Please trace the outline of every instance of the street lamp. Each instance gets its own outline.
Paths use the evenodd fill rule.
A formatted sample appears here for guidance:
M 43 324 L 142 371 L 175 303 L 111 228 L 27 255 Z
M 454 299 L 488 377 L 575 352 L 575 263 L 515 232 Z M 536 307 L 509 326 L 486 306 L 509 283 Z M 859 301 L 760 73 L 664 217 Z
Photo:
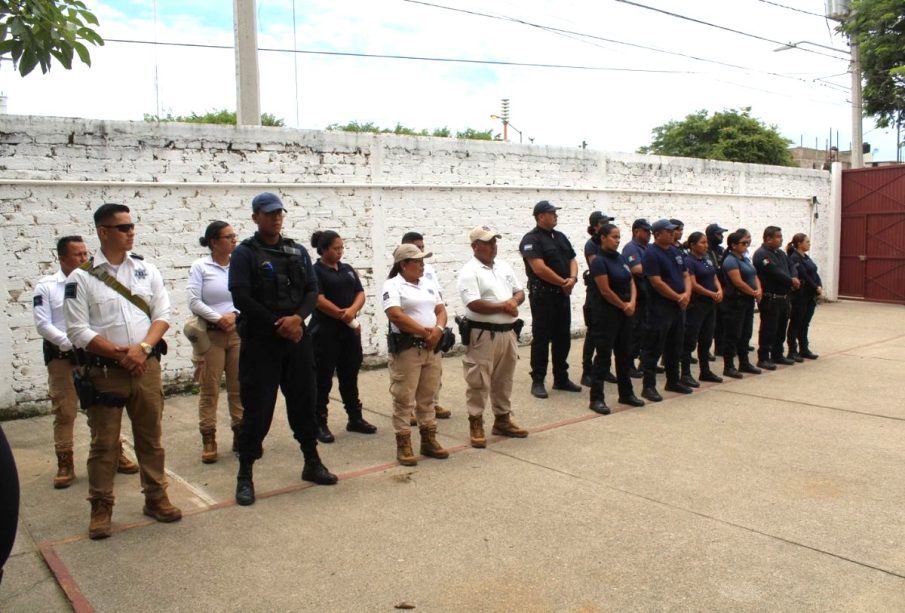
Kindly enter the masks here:
M 511 129 L 515 131 L 519 134 L 520 144 L 524 143 L 523 142 L 523 136 L 522 132 L 513 125 L 505 118 L 498 115 L 492 114 L 489 118 L 499 120 L 502 122 L 504 129 L 504 142 L 508 142 L 508 138 L 507 129 Z
M 859 48 L 856 39 L 852 36 L 850 40 L 851 72 L 852 136 L 851 155 L 851 168 L 863 168 L 863 129 L 862 122 L 863 112 L 862 107 L 861 70 Z M 810 41 L 799 41 L 795 43 L 788 43 L 781 47 L 774 49 L 774 52 L 796 49 L 805 44 L 842 53 L 842 50 Z M 832 14 L 830 18 L 837 19 Z

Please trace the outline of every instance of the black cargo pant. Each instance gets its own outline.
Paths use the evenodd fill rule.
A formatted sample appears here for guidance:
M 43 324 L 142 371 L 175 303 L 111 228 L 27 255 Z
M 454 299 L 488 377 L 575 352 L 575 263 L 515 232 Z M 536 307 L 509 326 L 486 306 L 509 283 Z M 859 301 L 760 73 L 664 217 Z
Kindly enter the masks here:
M 655 387 L 657 363 L 662 354 L 665 363 L 667 384 L 679 381 L 679 365 L 684 333 L 684 312 L 675 301 L 655 297 L 650 300 L 641 353 L 644 387 Z
M 696 349 L 700 373 L 710 372 L 709 353 L 713 341 L 716 316 L 716 305 L 711 299 L 703 297 L 693 299 L 691 306 L 687 309 L 681 365 L 683 374 L 690 374 L 691 358 Z
M 758 360 L 764 360 L 776 359 L 783 356 L 783 352 L 790 311 L 790 304 L 788 295 L 778 295 L 765 293 L 759 306 L 760 318 L 760 325 L 758 337 Z
M 808 336 L 810 323 L 816 308 L 816 292 L 807 290 L 800 290 L 792 293 L 790 316 L 787 337 L 788 349 L 792 352 L 809 351 L 809 343 Z
M 278 390 L 282 391 L 285 401 L 288 421 L 294 437 L 300 444 L 303 450 L 316 447 L 316 429 L 315 406 L 316 388 L 312 341 L 306 329 L 301 342 L 295 343 L 271 333 L 266 335 L 243 334 L 239 362 L 240 394 L 244 410 L 238 440 L 240 461 L 254 461 L 262 456 L 262 444 L 271 426 Z
M 548 352 L 552 352 L 552 366 L 554 383 L 560 383 L 568 380 L 568 358 L 571 340 L 570 332 L 571 318 L 570 297 L 561 291 L 543 288 L 530 287 L 529 302 L 532 315 L 531 376 L 533 382 L 543 382 L 547 372 L 548 360 Z M 552 350 L 548 349 L 552 344 Z
M 352 415 L 360 415 L 358 377 L 363 358 L 360 335 L 355 330 L 340 322 L 340 325 L 319 324 L 311 329 L 316 370 L 317 391 L 316 402 L 316 413 L 319 419 L 326 420 L 328 413 L 329 395 L 332 389 L 334 372 L 338 380 L 340 395 L 346 412 Z
M 631 330 L 631 318 L 627 317 L 623 311 L 608 303 L 589 312 L 590 320 L 589 328 L 590 338 L 595 346 L 599 356 L 614 356 L 615 362 L 619 398 L 627 398 L 634 395 L 630 374 L 632 366 L 630 354 Z M 604 377 L 608 371 L 609 361 L 600 359 L 594 364 L 591 377 L 590 400 L 604 400 Z
M 640 358 L 645 326 L 647 321 L 648 295 L 639 288 L 636 299 L 636 310 L 631 320 L 630 357 L 634 360 Z
M 724 302 L 720 305 L 720 312 L 723 323 L 723 344 L 721 348 L 726 369 L 735 366 L 735 358 L 738 357 L 740 365 L 749 363 L 748 352 L 748 345 L 753 332 L 753 314 L 755 301 L 753 297 L 734 293 L 725 298 Z

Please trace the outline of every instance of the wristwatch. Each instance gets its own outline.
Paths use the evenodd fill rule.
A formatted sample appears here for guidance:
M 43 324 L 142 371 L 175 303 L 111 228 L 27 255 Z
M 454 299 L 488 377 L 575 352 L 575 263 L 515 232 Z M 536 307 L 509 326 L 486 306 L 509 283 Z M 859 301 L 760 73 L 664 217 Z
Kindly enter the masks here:
M 152 354 L 154 347 L 146 342 L 142 342 L 139 344 L 146 356 L 150 356 Z

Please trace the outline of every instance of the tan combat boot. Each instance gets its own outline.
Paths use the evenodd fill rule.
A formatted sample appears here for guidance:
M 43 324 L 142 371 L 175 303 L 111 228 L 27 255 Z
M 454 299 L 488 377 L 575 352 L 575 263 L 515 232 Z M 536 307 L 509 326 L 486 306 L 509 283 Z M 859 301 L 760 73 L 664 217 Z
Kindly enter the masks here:
M 418 423 L 416 417 L 414 413 L 412 413 L 409 419 L 409 425 L 413 427 L 418 425 Z
M 435 425 L 433 426 L 425 426 L 420 428 L 421 442 L 420 453 L 425 456 L 437 459 L 447 459 L 450 453 L 440 445 L 436 438 L 436 433 L 437 429 Z
M 492 434 L 495 435 L 519 438 L 523 438 L 528 436 L 528 431 L 520 427 L 511 421 L 510 413 L 500 415 L 496 415 L 492 429 Z
M 106 500 L 90 500 L 91 506 L 91 514 L 89 528 L 89 538 L 93 540 L 103 539 L 111 536 L 111 529 L 112 511 L 113 503 Z
M 74 470 L 73 451 L 66 452 L 57 452 L 58 467 L 58 471 L 53 481 L 53 485 L 55 489 L 61 489 L 68 488 L 73 482 L 75 478 Z
M 125 455 L 122 442 L 121 440 L 118 461 L 117 472 L 124 474 L 134 474 L 139 472 L 139 466 Z
M 414 455 L 411 444 L 411 432 L 402 432 L 400 433 L 396 433 L 397 453 L 397 461 L 404 466 L 413 466 L 417 465 L 417 459 Z
M 182 518 L 182 514 L 181 510 L 170 503 L 165 493 L 162 497 L 155 499 L 146 498 L 143 513 L 147 516 L 151 517 L 160 522 L 166 523 L 178 521 Z
M 435 417 L 439 419 L 449 419 L 451 416 L 451 411 L 440 406 L 441 405 L 435 405 Z
M 483 418 L 481 415 L 475 416 L 469 415 L 470 437 L 471 446 L 477 448 L 486 448 L 486 439 L 483 422 Z
M 218 454 L 215 431 L 204 433 L 202 433 L 202 442 L 203 446 L 201 458 L 203 463 L 208 464 L 217 462 L 218 458 Z

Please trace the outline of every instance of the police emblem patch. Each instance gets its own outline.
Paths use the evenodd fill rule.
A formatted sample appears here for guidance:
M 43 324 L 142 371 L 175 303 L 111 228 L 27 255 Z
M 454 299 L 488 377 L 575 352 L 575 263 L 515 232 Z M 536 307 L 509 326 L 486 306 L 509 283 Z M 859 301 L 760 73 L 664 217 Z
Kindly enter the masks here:
M 384 300 L 388 300 L 390 297 L 390 293 L 388 292 L 384 292 L 382 298 Z
M 429 288 L 427 288 L 427 291 L 432 295 L 436 294 L 435 293 L 433 289 Z
M 74 282 L 65 284 L 64 293 L 64 298 L 68 299 L 70 298 L 75 299 L 77 296 L 77 288 L 78 286 L 76 282 Z
M 768 258 L 764 258 L 762 261 L 762 263 L 765 267 L 766 266 L 770 264 L 770 260 Z
M 40 295 L 35 295 L 33 298 L 33 306 L 36 307 L 42 306 L 43 302 L 43 296 L 39 294 Z
M 681 255 L 677 255 L 676 257 L 675 255 L 675 260 L 677 263 L 678 264 L 683 264 L 683 259 Z
M 147 277 L 147 273 L 145 269 L 136 269 L 135 273 L 135 277 L 138 279 L 144 279 Z

